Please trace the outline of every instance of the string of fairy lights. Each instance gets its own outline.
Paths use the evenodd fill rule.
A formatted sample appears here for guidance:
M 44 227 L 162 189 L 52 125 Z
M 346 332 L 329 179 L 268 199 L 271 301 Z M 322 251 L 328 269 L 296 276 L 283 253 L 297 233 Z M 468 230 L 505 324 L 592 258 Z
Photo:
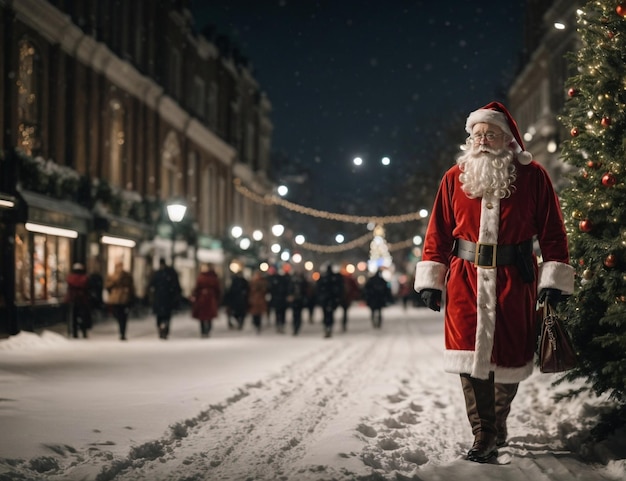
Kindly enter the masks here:
M 424 210 L 404 214 L 385 216 L 361 216 L 330 212 L 299 205 L 273 194 L 259 195 L 243 185 L 240 179 L 236 178 L 234 182 L 235 189 L 243 196 L 257 203 L 269 206 L 273 205 L 282 207 L 297 213 L 323 219 L 358 224 L 370 224 L 381 225 L 394 224 L 420 220 L 427 217 L 428 213 Z M 304 242 L 299 246 L 305 249 L 321 253 L 338 253 L 347 251 L 366 244 L 374 238 L 376 231 L 371 231 L 349 242 L 335 245 L 327 245 Z M 390 252 L 413 246 L 415 241 L 411 238 L 403 241 L 387 244 Z

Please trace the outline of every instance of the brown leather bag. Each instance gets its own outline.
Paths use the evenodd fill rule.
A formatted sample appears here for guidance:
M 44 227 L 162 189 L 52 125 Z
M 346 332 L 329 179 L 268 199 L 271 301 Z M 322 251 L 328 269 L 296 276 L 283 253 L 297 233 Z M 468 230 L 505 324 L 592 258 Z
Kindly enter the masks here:
M 570 338 L 564 327 L 562 322 L 552 307 L 546 302 L 544 306 L 539 345 L 540 372 L 545 373 L 557 373 L 566 371 L 574 368 L 577 363 L 577 357 Z

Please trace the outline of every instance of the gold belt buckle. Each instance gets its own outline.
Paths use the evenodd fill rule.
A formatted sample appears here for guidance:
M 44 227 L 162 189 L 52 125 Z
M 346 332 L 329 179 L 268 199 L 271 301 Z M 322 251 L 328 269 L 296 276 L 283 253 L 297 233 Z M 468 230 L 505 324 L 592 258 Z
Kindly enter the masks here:
M 497 250 L 497 244 L 480 243 L 476 243 L 475 259 L 474 262 L 475 266 L 480 267 L 491 269 L 496 268 Z M 479 259 L 482 246 L 488 246 L 492 248 L 492 255 L 491 264 L 483 265 L 479 264 Z

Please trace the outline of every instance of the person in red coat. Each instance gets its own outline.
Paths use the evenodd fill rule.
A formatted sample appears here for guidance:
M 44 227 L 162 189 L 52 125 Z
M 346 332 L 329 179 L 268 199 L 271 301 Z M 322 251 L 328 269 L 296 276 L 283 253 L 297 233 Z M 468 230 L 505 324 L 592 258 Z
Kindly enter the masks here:
M 80 330 L 84 338 L 87 338 L 87 330 L 92 327 L 90 299 L 88 284 L 88 278 L 83 264 L 76 263 L 72 266 L 72 270 L 68 275 L 66 280 L 67 284 L 67 290 L 65 300 L 69 307 L 69 312 L 70 330 L 74 338 L 78 338 L 78 331 Z
M 192 301 L 192 317 L 200 321 L 201 332 L 201 336 L 205 338 L 209 337 L 212 326 L 212 320 L 217 316 L 221 298 L 221 287 L 220 282 L 212 264 L 206 264 L 201 267 L 201 271 L 197 277 L 196 284 L 192 292 L 191 303 Z
M 533 370 L 536 341 L 536 300 L 557 304 L 562 294 L 572 294 L 574 285 L 574 268 L 570 265 L 565 227 L 558 199 L 546 170 L 526 152 L 516 123 L 503 104 L 494 102 L 469 114 L 465 130 L 470 134 L 465 151 L 443 177 L 435 200 L 426 235 L 422 260 L 417 264 L 414 287 L 428 308 L 439 311 L 443 302 L 445 308 L 444 325 L 445 340 L 444 363 L 446 371 L 460 374 L 468 416 L 475 442 L 466 457 L 471 461 L 485 462 L 497 454 L 497 446 L 506 444 L 506 422 L 519 382 L 529 377 Z M 535 239 L 541 251 L 542 263 L 538 265 L 534 247 Z

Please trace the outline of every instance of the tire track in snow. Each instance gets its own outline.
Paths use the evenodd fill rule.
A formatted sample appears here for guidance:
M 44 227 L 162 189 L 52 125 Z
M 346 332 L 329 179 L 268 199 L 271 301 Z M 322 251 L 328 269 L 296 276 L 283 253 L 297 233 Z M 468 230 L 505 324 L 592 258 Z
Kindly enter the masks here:
M 201 420 L 192 427 L 184 438 L 169 446 L 165 455 L 151 461 L 143 461 L 139 467 L 134 463 L 111 479 L 136 481 L 142 479 L 179 480 L 178 470 L 184 465 L 185 480 L 236 479 L 274 480 L 284 478 L 315 440 L 315 434 L 341 413 L 344 405 L 350 402 L 350 396 L 384 369 L 384 364 L 392 349 L 392 338 L 382 336 L 376 339 L 339 340 L 283 369 L 280 373 L 260 383 L 240 388 L 239 394 L 228 400 L 225 406 L 213 406 L 208 414 L 200 415 Z M 191 451 L 195 454 L 181 458 L 177 453 Z M 207 447 L 207 439 L 214 442 Z

